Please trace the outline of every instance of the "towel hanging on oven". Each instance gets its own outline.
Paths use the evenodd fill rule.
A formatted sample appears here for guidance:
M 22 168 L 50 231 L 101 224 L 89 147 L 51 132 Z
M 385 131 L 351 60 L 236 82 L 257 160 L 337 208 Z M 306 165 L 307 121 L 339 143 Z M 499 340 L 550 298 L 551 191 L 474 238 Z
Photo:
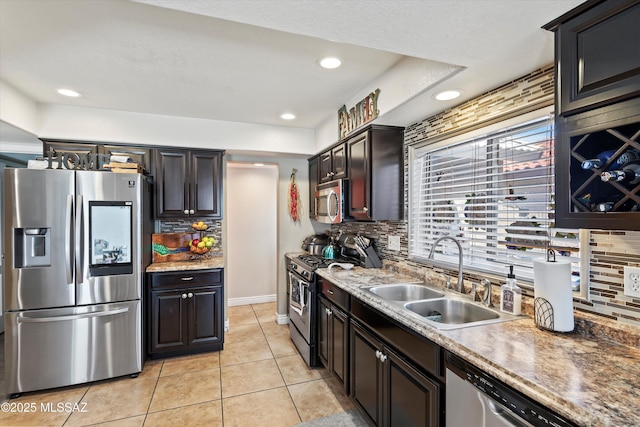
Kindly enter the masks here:
M 306 306 L 306 302 L 304 296 L 303 284 L 299 280 L 294 283 L 290 283 L 290 308 L 302 316 L 303 315 L 303 311 Z

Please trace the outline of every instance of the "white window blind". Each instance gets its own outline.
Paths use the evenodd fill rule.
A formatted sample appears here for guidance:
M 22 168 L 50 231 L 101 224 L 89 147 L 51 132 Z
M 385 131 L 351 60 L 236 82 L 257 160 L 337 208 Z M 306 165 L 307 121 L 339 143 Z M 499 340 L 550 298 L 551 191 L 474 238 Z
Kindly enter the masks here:
M 516 277 L 533 282 L 533 259 L 546 257 L 546 247 L 556 249 L 556 256 L 571 257 L 576 283 L 579 279 L 579 230 L 555 229 L 553 219 L 554 205 L 553 122 L 551 116 L 452 144 L 428 145 L 414 149 L 410 166 L 409 255 L 416 261 L 426 261 L 433 242 L 446 234 L 459 240 L 463 248 L 465 269 L 491 273 L 502 276 L 506 275 L 508 265 L 514 265 Z M 457 246 L 445 239 L 436 248 L 434 260 L 440 263 L 457 265 Z

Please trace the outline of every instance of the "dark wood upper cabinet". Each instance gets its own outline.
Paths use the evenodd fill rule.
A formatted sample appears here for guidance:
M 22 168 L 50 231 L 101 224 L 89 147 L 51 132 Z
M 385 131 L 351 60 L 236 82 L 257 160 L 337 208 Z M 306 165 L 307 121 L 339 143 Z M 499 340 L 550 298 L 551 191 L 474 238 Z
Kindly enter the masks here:
M 640 4 L 635 0 L 588 1 L 577 8 L 546 25 L 544 28 L 555 31 L 556 51 L 556 68 L 557 108 L 560 115 L 573 114 L 635 97 L 640 94 L 640 44 L 638 36 L 638 24 L 640 20 Z
M 309 218 L 316 218 L 316 208 L 315 189 L 319 182 L 319 157 L 317 156 L 310 159 L 308 163 L 309 169 L 309 201 L 308 205 L 309 209 Z
M 43 140 L 43 156 L 48 157 L 52 152 L 52 157 L 57 157 L 59 153 L 73 153 L 84 156 L 88 154 L 99 154 L 99 144 L 71 141 L 47 140 Z
M 346 146 L 348 162 L 347 173 L 348 177 L 347 188 L 347 203 L 346 216 L 353 219 L 369 221 L 374 220 L 399 220 L 403 218 L 403 127 L 371 126 L 363 132 L 352 137 L 346 141 Z
M 222 218 L 222 160 L 223 152 L 217 151 L 166 149 L 156 149 L 155 154 L 156 218 L 210 217 L 218 219 Z
M 344 179 L 345 220 L 375 221 L 373 220 L 403 220 L 404 211 L 403 190 L 404 180 L 403 157 L 404 128 L 400 127 L 377 125 L 370 125 L 359 130 L 320 154 L 309 159 L 309 167 L 310 217 L 315 217 L 315 189 L 317 184 L 336 179 Z M 313 180 L 317 175 L 317 181 Z
M 190 191 L 191 205 L 194 211 L 192 215 L 209 217 L 222 218 L 222 152 L 218 151 L 191 151 L 191 187 Z
M 602 179 L 603 172 L 628 170 L 637 169 L 640 152 L 640 46 L 637 27 L 640 20 L 640 3 L 636 0 L 593 1 L 586 2 L 543 27 L 555 32 L 556 64 L 555 185 L 555 223 L 557 227 L 626 230 L 640 230 L 640 183 Z M 599 157 L 604 161 L 602 165 L 582 163 Z
M 147 146 L 140 146 L 120 144 L 113 144 L 93 142 L 75 141 L 47 140 L 43 140 L 43 154 L 46 158 L 52 150 L 54 157 L 59 153 L 74 153 L 79 155 L 96 154 L 103 154 L 111 156 L 122 156 L 127 157 L 143 167 L 146 174 L 153 173 L 152 154 L 152 148 Z
M 129 158 L 138 164 L 142 166 L 147 173 L 153 173 L 154 170 L 152 160 L 152 149 L 149 147 L 132 146 L 118 145 L 101 145 L 99 149 L 100 153 L 112 156 L 124 156 Z
M 338 179 L 344 179 L 347 175 L 347 161 L 345 149 L 345 144 L 339 144 L 322 153 L 318 156 L 319 168 L 319 181 L 322 183 Z
M 167 150 L 157 149 L 155 152 L 155 183 L 156 205 L 156 218 L 175 217 L 182 217 L 189 216 L 189 150 Z

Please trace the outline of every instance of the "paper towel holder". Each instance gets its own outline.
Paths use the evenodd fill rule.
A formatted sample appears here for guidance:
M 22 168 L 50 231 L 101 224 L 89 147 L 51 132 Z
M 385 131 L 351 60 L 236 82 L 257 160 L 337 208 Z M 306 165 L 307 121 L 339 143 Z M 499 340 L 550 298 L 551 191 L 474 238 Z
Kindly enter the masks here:
M 539 297 L 534 299 L 534 321 L 536 326 L 540 329 L 554 331 L 554 323 L 553 306 L 544 298 Z
M 556 262 L 556 257 L 555 252 L 553 249 L 549 248 L 548 250 L 547 248 L 547 256 L 546 258 L 547 262 Z

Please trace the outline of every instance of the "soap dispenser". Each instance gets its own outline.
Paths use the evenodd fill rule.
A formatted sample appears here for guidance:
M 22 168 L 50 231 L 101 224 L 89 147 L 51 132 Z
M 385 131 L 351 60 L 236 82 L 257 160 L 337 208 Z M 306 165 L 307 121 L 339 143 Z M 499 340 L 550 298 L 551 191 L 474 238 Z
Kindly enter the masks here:
M 521 312 L 522 293 L 520 287 L 518 287 L 514 272 L 513 271 L 513 265 L 509 266 L 510 270 L 505 284 L 501 286 L 500 303 L 500 307 L 501 311 L 515 315 L 519 315 Z

